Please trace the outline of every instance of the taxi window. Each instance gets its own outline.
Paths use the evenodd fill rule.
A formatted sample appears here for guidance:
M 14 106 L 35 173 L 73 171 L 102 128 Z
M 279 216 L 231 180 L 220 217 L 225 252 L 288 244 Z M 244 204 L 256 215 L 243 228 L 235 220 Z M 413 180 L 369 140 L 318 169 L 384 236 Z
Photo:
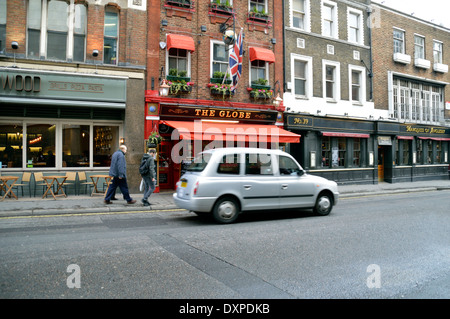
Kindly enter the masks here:
M 221 174 L 234 174 L 238 175 L 239 173 L 239 158 L 238 154 L 230 154 L 223 156 L 223 157 L 218 166 L 218 168 L 217 172 Z
M 279 156 L 279 160 L 278 161 L 279 165 L 280 175 L 297 175 L 297 174 L 300 170 L 300 169 L 293 159 L 289 158 L 291 157 L 284 156 Z
M 204 170 L 208 163 L 211 157 L 211 154 L 209 153 L 200 153 L 194 160 L 191 165 L 187 168 L 187 171 L 198 172 L 200 172 Z
M 246 154 L 245 170 L 245 174 L 250 175 L 273 175 L 272 163 L 270 154 Z

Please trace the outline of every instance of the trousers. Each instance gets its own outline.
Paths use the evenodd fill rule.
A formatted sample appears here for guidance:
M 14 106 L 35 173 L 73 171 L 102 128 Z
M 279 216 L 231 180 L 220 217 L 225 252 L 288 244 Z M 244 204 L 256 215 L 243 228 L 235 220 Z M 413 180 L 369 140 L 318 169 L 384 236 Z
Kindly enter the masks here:
M 145 201 L 149 200 L 148 199 L 155 189 L 156 186 L 154 181 L 149 177 L 147 176 L 143 176 L 144 184 L 144 191 L 143 200 Z
M 124 199 L 128 202 L 132 200 L 130 196 L 126 178 L 123 178 L 113 177 L 112 181 L 108 189 L 107 193 L 105 197 L 105 201 L 110 201 L 111 199 L 115 194 L 117 187 L 119 187 L 123 196 Z

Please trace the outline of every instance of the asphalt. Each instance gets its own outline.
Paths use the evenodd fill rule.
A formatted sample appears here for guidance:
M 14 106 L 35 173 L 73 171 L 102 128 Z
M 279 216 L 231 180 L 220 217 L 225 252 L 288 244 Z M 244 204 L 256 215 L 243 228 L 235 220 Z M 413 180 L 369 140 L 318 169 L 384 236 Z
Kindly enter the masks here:
M 0 202 L 0 217 L 35 216 L 62 214 L 73 214 L 125 212 L 134 212 L 141 211 L 145 212 L 171 210 L 179 208 L 174 204 L 172 197 L 173 191 L 156 193 L 152 194 L 149 200 L 151 206 L 144 207 L 141 201 L 143 193 L 131 194 L 131 197 L 136 200 L 136 204 L 127 204 L 120 194 L 115 195 L 119 199 L 111 202 L 114 204 L 106 205 L 102 196 L 76 195 L 69 195 L 66 197 L 57 197 L 56 200 L 51 197 L 44 198 L 36 197 L 19 196 L 19 199 L 7 198 Z M 380 194 L 387 194 L 417 192 L 444 190 L 450 190 L 450 180 L 436 180 L 432 181 L 423 181 L 403 183 L 386 183 L 358 185 L 339 185 L 340 198 L 344 198 Z

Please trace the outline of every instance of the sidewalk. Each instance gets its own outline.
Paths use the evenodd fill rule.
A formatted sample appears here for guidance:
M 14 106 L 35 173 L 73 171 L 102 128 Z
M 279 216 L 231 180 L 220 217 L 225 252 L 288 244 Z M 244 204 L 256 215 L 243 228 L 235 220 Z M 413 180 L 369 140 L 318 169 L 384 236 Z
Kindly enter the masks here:
M 104 213 L 126 211 L 147 211 L 175 209 L 179 208 L 174 203 L 172 197 L 173 191 L 152 194 L 149 200 L 152 205 L 145 208 L 141 202 L 142 197 L 142 193 L 130 195 L 138 202 L 132 205 L 127 204 L 120 194 L 116 194 L 118 199 L 110 205 L 105 205 L 102 196 L 89 196 L 85 195 L 77 196 L 59 197 L 55 200 L 51 197 L 44 199 L 40 197 L 19 197 L 19 200 L 7 198 L 0 203 L 0 217 L 19 216 L 37 216 L 51 214 Z M 394 193 L 419 192 L 437 190 L 450 190 L 450 180 L 438 180 L 436 181 L 431 181 L 400 183 L 391 184 L 385 183 L 362 185 L 339 185 L 340 198 L 379 194 Z

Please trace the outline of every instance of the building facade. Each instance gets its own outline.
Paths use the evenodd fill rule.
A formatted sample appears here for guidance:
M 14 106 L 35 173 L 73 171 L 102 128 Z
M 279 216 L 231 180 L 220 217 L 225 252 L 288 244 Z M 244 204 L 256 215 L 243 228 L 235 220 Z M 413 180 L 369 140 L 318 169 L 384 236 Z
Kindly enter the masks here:
M 308 171 L 332 179 L 342 184 L 392 182 L 448 178 L 448 140 L 449 136 L 448 113 L 445 109 L 445 95 L 448 79 L 446 53 L 442 52 L 449 35 L 449 30 L 382 7 L 368 1 L 288 0 L 285 6 L 285 92 L 283 97 L 285 108 L 285 128 L 302 136 L 300 144 L 291 145 L 291 152 Z M 410 39 L 406 47 L 412 53 L 414 49 L 414 38 L 426 38 L 426 56 L 437 56 L 437 65 L 434 60 L 428 69 L 416 65 L 397 61 L 394 51 L 398 45 L 393 37 L 393 29 L 396 22 L 399 30 L 409 30 Z M 401 89 L 406 79 L 408 91 Z M 421 99 L 413 99 L 411 94 L 419 94 Z M 418 63 L 425 63 L 423 56 Z M 426 106 L 419 110 L 418 104 Z M 400 103 L 401 96 L 406 97 Z
M 149 4 L 149 29 L 147 62 L 148 68 L 146 99 L 146 123 L 145 140 L 151 142 L 151 137 L 157 134 L 162 137 L 161 143 L 149 146 L 158 148 L 158 188 L 172 190 L 187 165 L 191 163 L 196 154 L 207 148 L 231 146 L 285 147 L 289 143 L 300 141 L 298 136 L 282 129 L 283 105 L 274 105 L 277 94 L 282 95 L 283 81 L 283 59 L 282 0 L 234 1 L 187 1 L 163 0 Z M 232 81 L 233 73 L 229 66 L 229 54 L 236 49 L 230 38 L 236 41 L 242 35 L 242 63 L 241 75 L 234 91 Z M 161 95 L 159 91 L 164 81 L 169 87 L 168 96 Z
M 377 109 L 383 112 L 377 123 L 378 160 L 379 177 L 389 182 L 431 179 L 448 179 L 450 128 L 450 107 L 448 102 L 450 94 L 448 65 L 450 64 L 450 55 L 448 51 L 450 40 L 450 29 L 374 3 L 372 7 L 376 18 L 373 33 L 372 43 L 374 64 L 374 101 Z
M 141 40 L 147 38 L 147 1 L 106 1 L 88 0 L 84 1 L 32 0 L 0 0 L 0 149 L 1 174 L 26 171 L 36 172 L 97 171 L 108 171 L 112 153 L 118 149 L 120 143 L 126 143 L 129 150 L 127 157 L 130 186 L 133 190 L 139 187 L 138 166 L 143 150 L 142 144 L 135 138 L 144 134 L 144 121 L 143 117 L 145 84 L 146 52 Z

